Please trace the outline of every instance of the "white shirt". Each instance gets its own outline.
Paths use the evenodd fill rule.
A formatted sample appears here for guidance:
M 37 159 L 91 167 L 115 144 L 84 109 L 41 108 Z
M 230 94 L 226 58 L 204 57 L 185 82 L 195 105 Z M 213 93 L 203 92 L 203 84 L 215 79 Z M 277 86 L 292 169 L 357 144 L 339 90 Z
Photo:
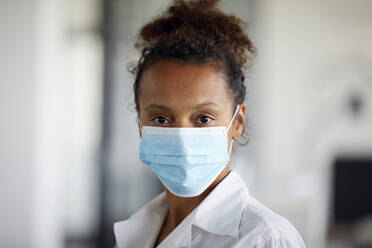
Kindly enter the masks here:
M 303 240 L 297 231 L 289 221 L 267 208 L 250 195 L 248 190 L 242 179 L 235 171 L 231 171 L 197 207 L 156 247 L 161 248 L 192 247 L 205 247 L 222 248 L 231 247 L 238 248 L 242 247 L 247 248 L 306 248 Z M 163 192 L 135 213 L 127 220 L 115 223 L 114 228 L 116 243 L 118 248 L 153 248 L 164 219 L 168 209 L 165 193 Z

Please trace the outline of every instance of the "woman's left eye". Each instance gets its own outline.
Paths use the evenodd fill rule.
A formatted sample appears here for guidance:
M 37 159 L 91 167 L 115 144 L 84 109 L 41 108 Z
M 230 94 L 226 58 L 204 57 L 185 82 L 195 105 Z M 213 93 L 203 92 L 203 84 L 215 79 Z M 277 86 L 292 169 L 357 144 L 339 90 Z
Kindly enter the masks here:
M 200 116 L 199 119 L 200 123 L 205 124 L 209 123 L 212 119 L 213 120 L 211 117 L 207 116 Z

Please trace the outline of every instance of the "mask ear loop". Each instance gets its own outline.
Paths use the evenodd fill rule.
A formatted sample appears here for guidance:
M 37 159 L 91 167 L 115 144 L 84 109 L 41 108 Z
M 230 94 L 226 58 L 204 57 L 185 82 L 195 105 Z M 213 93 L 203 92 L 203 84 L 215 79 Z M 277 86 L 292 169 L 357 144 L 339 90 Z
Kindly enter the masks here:
M 228 127 L 227 127 L 226 131 L 230 130 L 229 129 L 232 124 L 235 117 L 238 112 L 240 105 L 238 104 L 235 109 L 235 111 L 232 118 L 229 123 Z
M 226 132 L 227 132 L 232 124 L 235 117 L 238 112 L 240 105 L 238 104 L 235 109 L 235 111 L 231 120 L 230 121 L 230 122 L 226 130 Z M 233 144 L 233 140 L 234 141 L 232 138 L 228 154 L 229 158 L 230 156 Z

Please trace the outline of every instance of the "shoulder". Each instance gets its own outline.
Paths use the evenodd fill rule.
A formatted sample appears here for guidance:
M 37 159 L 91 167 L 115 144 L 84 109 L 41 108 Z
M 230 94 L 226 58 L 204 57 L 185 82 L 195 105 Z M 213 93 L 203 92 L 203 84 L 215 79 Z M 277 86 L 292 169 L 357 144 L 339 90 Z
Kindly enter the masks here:
M 243 209 L 239 231 L 240 235 L 240 242 L 246 242 L 252 244 L 257 244 L 252 247 L 263 247 L 261 248 L 270 247 L 302 248 L 306 247 L 301 236 L 296 229 L 287 219 L 276 213 L 251 196 L 249 194 L 246 198 L 246 203 Z

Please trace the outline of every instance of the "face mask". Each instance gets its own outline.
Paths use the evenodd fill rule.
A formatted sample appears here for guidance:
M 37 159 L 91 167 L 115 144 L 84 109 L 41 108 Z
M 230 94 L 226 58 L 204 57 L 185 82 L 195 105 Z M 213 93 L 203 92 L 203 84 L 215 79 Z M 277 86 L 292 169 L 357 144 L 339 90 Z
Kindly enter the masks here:
M 229 150 L 227 152 L 228 138 L 227 133 L 239 109 L 238 105 L 230 122 L 228 127 L 175 128 L 144 126 L 142 128 L 142 135 L 139 152 L 139 159 L 144 163 L 150 166 L 156 175 L 169 191 L 175 195 L 183 197 L 191 197 L 199 195 L 213 182 L 222 171 L 228 163 L 233 141 L 231 143 Z

